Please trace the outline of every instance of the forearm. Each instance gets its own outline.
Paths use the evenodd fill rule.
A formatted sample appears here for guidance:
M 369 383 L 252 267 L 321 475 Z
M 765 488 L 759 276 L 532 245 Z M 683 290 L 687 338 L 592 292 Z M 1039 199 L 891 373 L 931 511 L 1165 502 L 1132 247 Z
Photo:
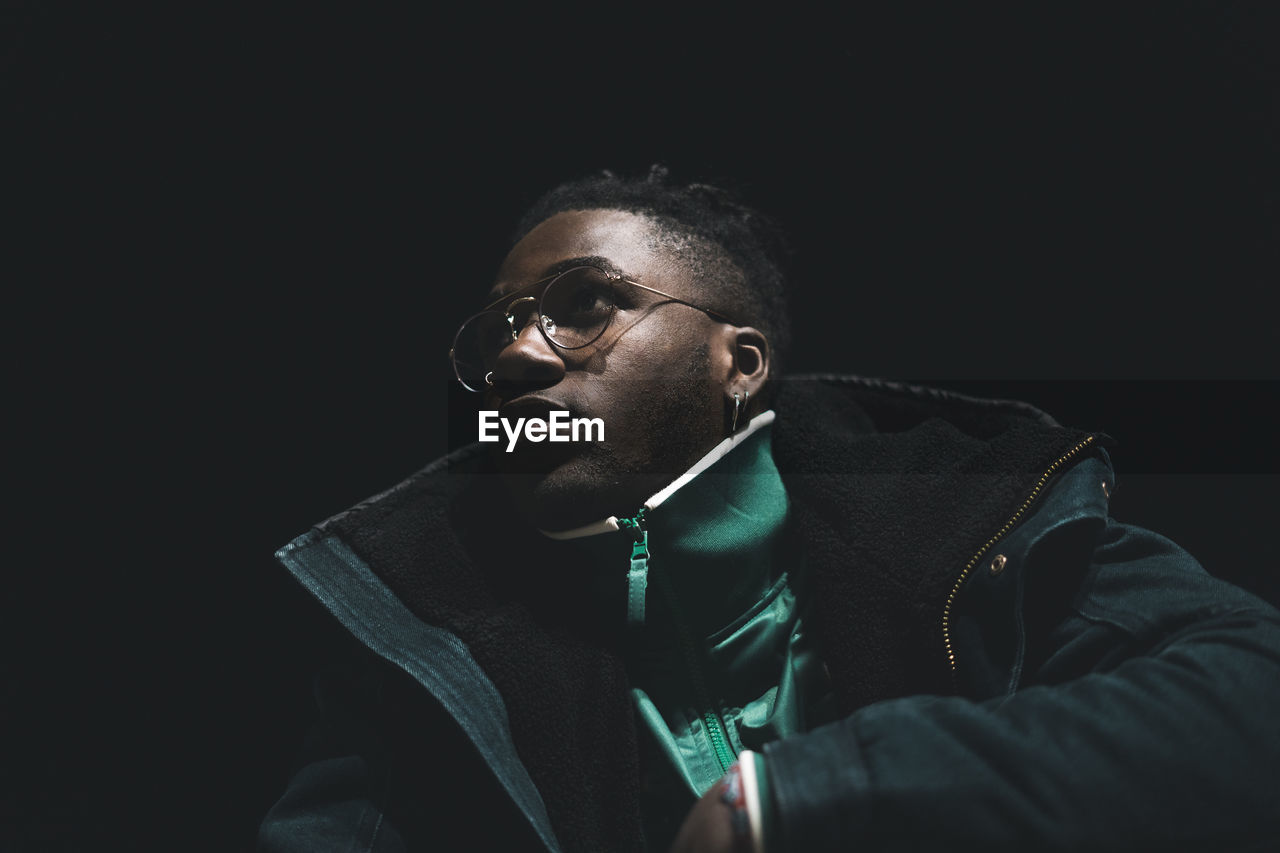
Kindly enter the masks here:
M 1066 683 L 1028 687 L 1007 698 L 978 703 L 958 698 L 915 697 L 876 703 L 837 723 L 766 747 L 766 762 L 785 850 L 891 850 L 941 843 L 981 844 L 985 850 L 1065 849 L 1124 850 L 1161 845 L 1226 850 L 1266 837 L 1280 837 L 1280 717 L 1280 628 L 1272 611 L 1223 614 L 1193 626 L 1149 654 Z

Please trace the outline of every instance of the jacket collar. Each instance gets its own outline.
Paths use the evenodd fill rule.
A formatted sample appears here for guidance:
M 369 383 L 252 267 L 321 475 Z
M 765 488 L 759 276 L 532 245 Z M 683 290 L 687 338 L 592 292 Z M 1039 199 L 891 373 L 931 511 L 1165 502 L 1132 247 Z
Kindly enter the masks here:
M 784 383 L 778 394 L 773 448 L 811 568 L 816 628 L 840 707 L 847 712 L 880 699 L 920 693 L 943 694 L 955 691 L 943 631 L 943 616 L 968 560 L 1007 526 L 1040 477 L 1087 433 L 1058 426 L 1052 418 L 1024 403 L 973 398 L 932 389 L 853 377 L 822 376 Z
M 652 573 L 659 571 L 683 606 L 683 618 L 696 636 L 707 636 L 750 607 L 768 590 L 784 561 L 788 502 L 785 488 L 771 455 L 771 411 L 755 417 L 749 427 L 732 436 L 636 510 L 645 532 L 623 527 L 616 517 L 552 537 L 563 545 L 564 561 L 588 566 L 595 599 L 605 621 L 627 619 L 631 629 L 639 628 L 629 617 L 634 601 L 630 593 L 634 581 L 633 545 L 640 536 L 645 543 L 639 597 L 646 600 L 644 624 L 665 608 Z

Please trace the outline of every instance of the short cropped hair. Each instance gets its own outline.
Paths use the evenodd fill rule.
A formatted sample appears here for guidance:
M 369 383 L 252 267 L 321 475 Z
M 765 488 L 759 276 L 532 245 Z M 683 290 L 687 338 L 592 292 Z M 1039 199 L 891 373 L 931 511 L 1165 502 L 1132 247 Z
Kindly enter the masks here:
M 541 196 L 522 216 L 512 239 L 513 245 L 546 219 L 563 211 L 597 209 L 625 211 L 647 216 L 658 223 L 662 247 L 676 253 L 698 279 L 704 304 L 739 323 L 760 329 L 770 344 L 770 375 L 777 376 L 790 345 L 790 319 L 787 305 L 785 263 L 790 252 L 783 232 L 775 221 L 743 203 L 731 191 L 704 183 L 679 184 L 672 181 L 667 168 L 655 164 L 644 177 L 621 177 L 609 171 L 562 183 Z

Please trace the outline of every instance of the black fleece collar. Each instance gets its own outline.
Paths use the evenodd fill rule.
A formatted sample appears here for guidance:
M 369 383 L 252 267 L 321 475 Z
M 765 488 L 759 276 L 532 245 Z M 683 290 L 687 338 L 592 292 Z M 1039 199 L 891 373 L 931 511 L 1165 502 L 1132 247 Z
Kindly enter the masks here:
M 774 429 L 774 457 L 793 504 L 793 515 L 810 564 L 819 637 L 841 709 L 847 712 L 880 699 L 921 693 L 944 694 L 953 690 L 942 627 L 943 611 L 965 565 L 1010 519 L 1045 471 L 1088 433 L 1061 427 L 1041 411 L 1021 402 L 978 399 L 931 389 L 850 377 L 819 377 L 782 383 L 776 405 L 780 415 Z

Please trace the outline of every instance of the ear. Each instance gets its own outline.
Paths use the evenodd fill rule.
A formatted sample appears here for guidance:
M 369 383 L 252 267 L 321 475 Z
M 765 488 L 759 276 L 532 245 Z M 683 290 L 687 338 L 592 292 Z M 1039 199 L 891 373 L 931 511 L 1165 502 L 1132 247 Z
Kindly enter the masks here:
M 768 341 L 762 332 L 752 327 L 739 327 L 725 326 L 724 350 L 727 355 L 723 376 L 726 395 L 731 396 L 735 391 L 748 393 L 750 400 L 759 399 L 761 390 L 768 378 L 770 365 Z

